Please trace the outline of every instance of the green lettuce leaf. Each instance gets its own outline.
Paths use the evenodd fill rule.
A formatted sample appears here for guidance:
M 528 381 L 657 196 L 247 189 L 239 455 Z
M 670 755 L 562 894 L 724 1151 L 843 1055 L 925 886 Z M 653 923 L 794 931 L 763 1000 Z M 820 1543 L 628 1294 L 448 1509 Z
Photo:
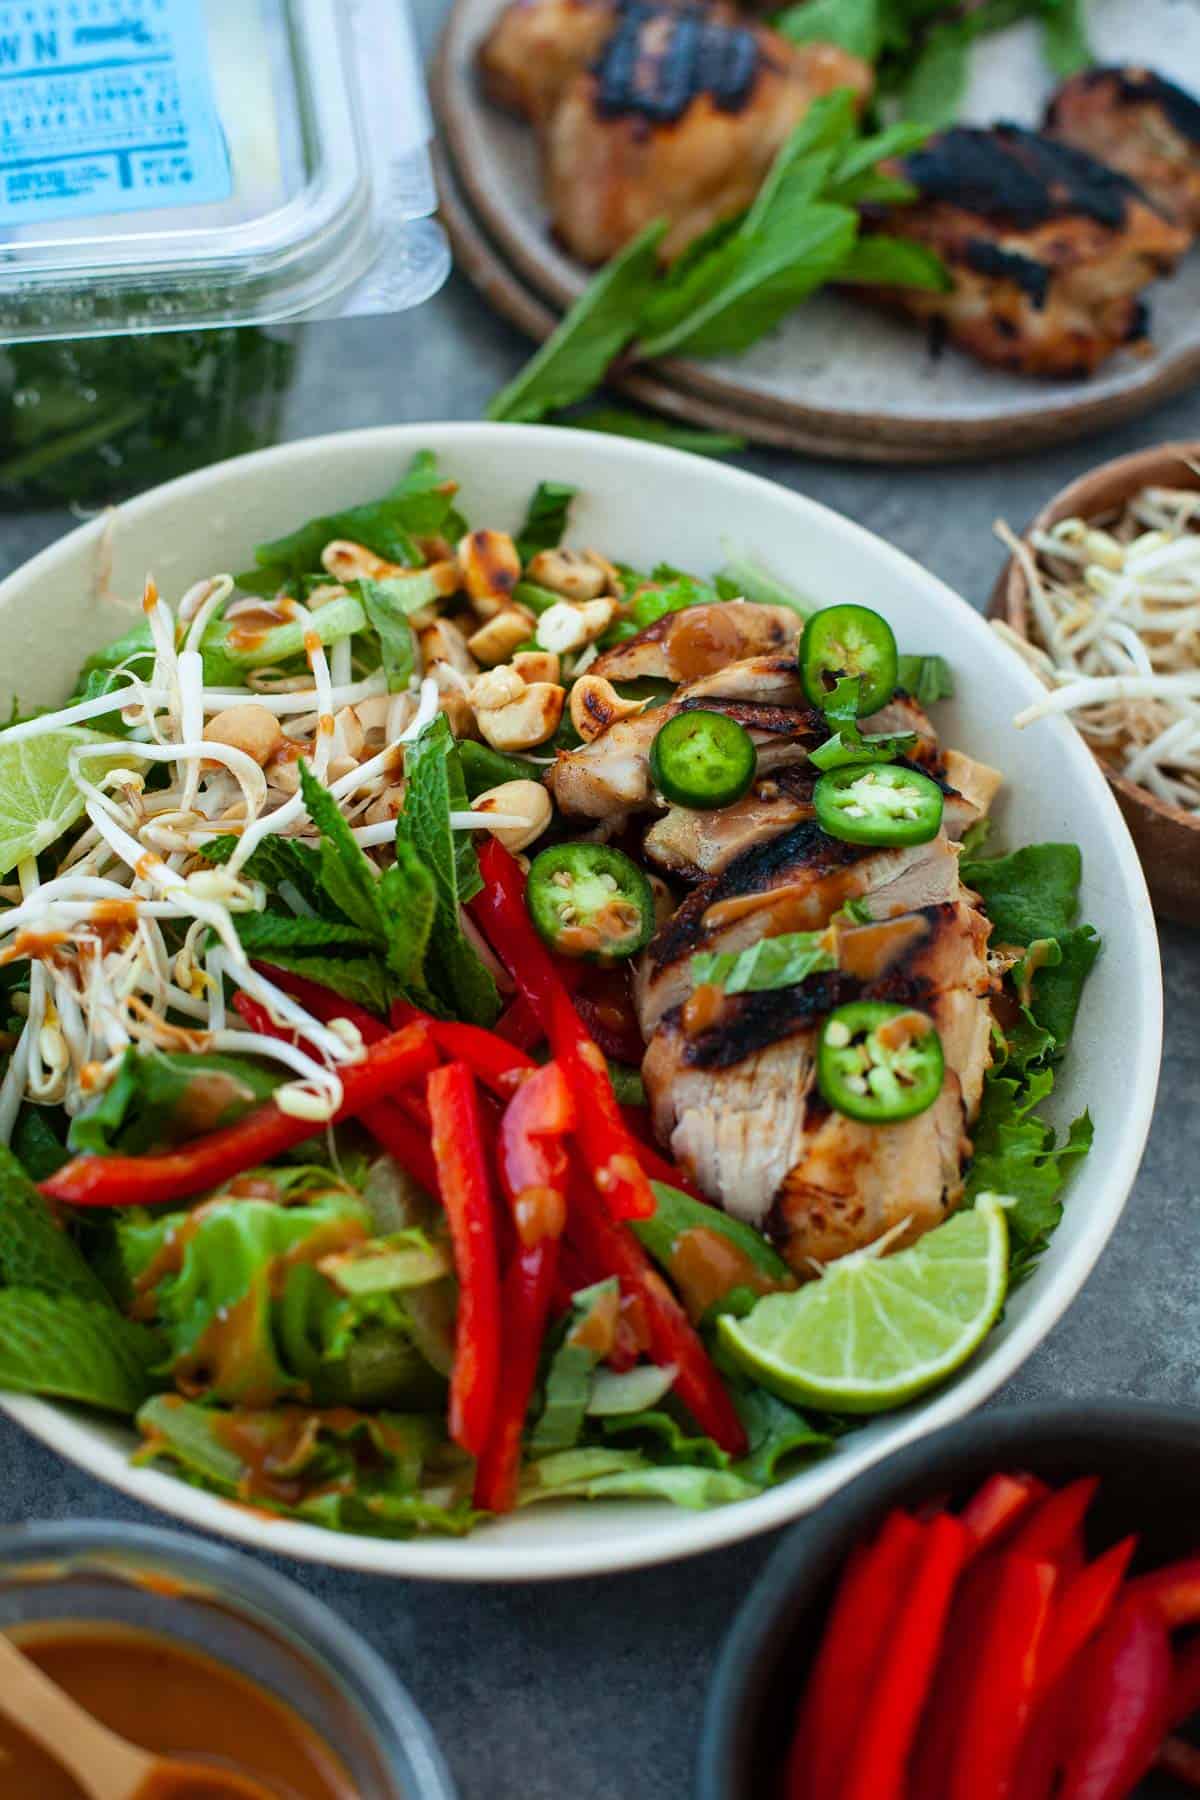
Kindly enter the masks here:
M 107 1300 L 89 1299 L 78 1291 L 54 1291 L 16 1285 L 0 1288 L 0 1390 L 67 1399 L 130 1417 L 158 1384 L 151 1373 L 163 1349 L 154 1332 L 121 1317 Z
M 782 583 L 772 572 L 749 556 L 735 552 L 717 577 L 717 584 L 725 583 L 722 599 L 742 597 L 759 603 L 786 606 L 797 612 L 802 619 L 812 608 L 812 604 L 793 589 Z
M 263 1509 L 333 1529 L 386 1537 L 400 1537 L 427 1530 L 462 1535 L 482 1516 L 471 1507 L 471 1464 L 447 1442 L 438 1419 L 387 1412 L 366 1414 L 342 1408 L 330 1413 L 287 1405 L 264 1411 L 240 1409 L 225 1412 L 167 1395 L 150 1399 L 137 1416 L 145 1444 L 137 1459 L 141 1463 L 163 1462 L 194 1485 Z
M 1053 1128 L 1035 1111 L 1053 1091 L 1054 1073 L 1050 1067 L 1037 1067 L 1025 1076 L 1009 1074 L 1003 1061 L 992 1069 L 985 1080 L 981 1109 L 973 1130 L 974 1156 L 967 1175 L 966 1198 L 969 1204 L 979 1193 L 992 1192 L 1013 1196 L 1015 1203 L 1007 1211 L 1010 1239 L 1010 1289 L 1028 1277 L 1060 1221 L 1063 1208 L 1059 1196 L 1073 1163 L 1089 1151 L 1093 1135 L 1092 1123 L 1086 1112 L 1072 1123 L 1064 1140 L 1059 1142 Z
M 631 1440 L 647 1460 L 659 1465 L 687 1465 L 726 1469 L 731 1466 L 732 1458 L 709 1437 L 698 1434 L 673 1413 L 659 1408 L 636 1413 L 603 1418 L 598 1425 L 605 1440 L 618 1441 Z
M 730 1471 L 706 1467 L 654 1466 L 637 1452 L 587 1446 L 543 1457 L 525 1465 L 518 1505 L 527 1506 L 541 1500 L 573 1496 L 592 1499 L 611 1498 L 664 1498 L 683 1507 L 696 1510 L 752 1497 L 759 1490 Z
M 527 564 L 537 552 L 559 545 L 566 531 L 570 506 L 578 491 L 574 485 L 553 481 L 541 481 L 531 498 L 525 520 L 516 540 L 516 546 L 522 565 Z
M 88 1302 L 107 1302 L 107 1293 L 65 1230 L 55 1221 L 46 1203 L 10 1149 L 0 1146 L 0 1287 L 40 1289 L 55 1297 L 71 1295 Z
M 1041 938 L 1058 938 L 1069 929 L 1075 917 L 1083 862 L 1078 845 L 1048 843 L 1024 847 L 1003 856 L 962 862 L 962 881 L 980 893 L 986 910 L 994 925 L 994 942 L 1026 946 Z
M 592 1389 L 593 1375 L 603 1353 L 604 1332 L 591 1329 L 598 1311 L 606 1310 L 615 1315 L 619 1299 L 619 1285 L 614 1277 L 574 1294 L 570 1314 L 557 1333 L 544 1380 L 541 1410 L 529 1438 L 531 1452 L 538 1456 L 572 1449 L 579 1442 Z

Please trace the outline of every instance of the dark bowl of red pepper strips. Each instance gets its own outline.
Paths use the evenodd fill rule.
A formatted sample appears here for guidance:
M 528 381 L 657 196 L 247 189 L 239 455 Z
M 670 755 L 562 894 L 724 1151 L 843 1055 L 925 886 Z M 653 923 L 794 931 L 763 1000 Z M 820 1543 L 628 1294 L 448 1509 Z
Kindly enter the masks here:
M 699 1753 L 698 1800 L 1119 1800 L 1128 1793 L 1154 1800 L 1200 1791 L 1200 1663 L 1200 1410 L 1113 1401 L 1072 1403 L 984 1414 L 935 1434 L 869 1471 L 786 1536 L 748 1599 L 723 1650 L 709 1696 Z

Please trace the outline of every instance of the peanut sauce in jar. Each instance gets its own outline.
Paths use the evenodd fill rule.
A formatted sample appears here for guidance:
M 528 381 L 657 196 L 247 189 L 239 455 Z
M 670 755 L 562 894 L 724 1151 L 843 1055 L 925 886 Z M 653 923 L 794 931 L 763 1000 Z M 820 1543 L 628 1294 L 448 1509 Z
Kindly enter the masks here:
M 358 1800 L 354 1782 L 334 1750 L 293 1709 L 238 1671 L 171 1639 L 118 1624 L 100 1623 L 23 1627 L 11 1633 L 13 1643 L 51 1679 L 98 1720 L 133 1743 L 153 1753 L 201 1765 L 194 1776 L 156 1775 L 140 1789 L 136 1800 L 238 1800 L 255 1782 L 279 1800 Z M 7 1800 L 86 1800 L 84 1792 L 59 1764 L 5 1719 L 0 1717 L 0 1790 Z

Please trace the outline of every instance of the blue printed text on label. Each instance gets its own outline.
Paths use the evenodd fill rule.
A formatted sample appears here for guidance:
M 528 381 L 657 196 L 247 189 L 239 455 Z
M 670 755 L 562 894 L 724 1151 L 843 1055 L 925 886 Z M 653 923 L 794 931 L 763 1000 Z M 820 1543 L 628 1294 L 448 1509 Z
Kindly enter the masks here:
M 192 206 L 228 198 L 232 183 L 229 157 L 212 89 L 201 0 L 0 0 L 0 225 L 9 226 L 151 208 Z

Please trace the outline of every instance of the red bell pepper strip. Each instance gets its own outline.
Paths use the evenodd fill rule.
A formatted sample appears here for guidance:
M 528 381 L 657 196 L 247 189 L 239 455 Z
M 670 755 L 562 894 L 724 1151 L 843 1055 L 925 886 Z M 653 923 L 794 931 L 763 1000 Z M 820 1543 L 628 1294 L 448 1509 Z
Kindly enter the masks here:
M 440 1182 L 428 1132 L 422 1130 L 396 1106 L 390 1102 L 381 1101 L 364 1109 L 360 1116 L 360 1122 L 382 1147 L 432 1195 L 440 1198 Z
M 784 1790 L 786 1800 L 825 1800 L 837 1794 L 842 1772 L 853 1743 L 862 1726 L 861 1707 L 910 1576 L 922 1529 L 909 1514 L 896 1510 L 887 1516 L 874 1541 L 852 1552 L 838 1585 L 801 1705 L 788 1761 Z
M 575 1124 L 574 1105 L 560 1069 L 552 1061 L 525 1080 L 508 1104 L 499 1127 L 498 1149 L 501 1183 L 510 1202 L 519 1242 L 502 1284 L 504 1329 L 501 1379 L 491 1432 L 476 1472 L 475 1505 L 496 1514 L 509 1511 L 516 1505 L 523 1428 L 536 1377 L 556 1275 L 560 1236 L 565 1222 L 568 1161 L 563 1139 Z
M 1126 1571 L 1137 1545 L 1137 1537 L 1129 1536 L 1113 1546 L 1062 1585 L 1039 1658 L 1037 1689 L 1040 1696 L 1055 1688 L 1077 1656 L 1107 1620 L 1117 1600 Z
M 1178 1781 L 1194 1789 L 1200 1789 L 1200 1749 L 1186 1740 L 1176 1736 L 1170 1736 L 1164 1740 L 1155 1758 L 1155 1765 Z
M 482 1510 L 498 1514 L 510 1511 L 516 1506 L 523 1430 L 529 1401 L 536 1379 L 554 1282 L 558 1248 L 558 1240 L 550 1236 L 534 1247 L 520 1246 L 506 1272 L 503 1285 L 504 1361 L 496 1417 L 475 1473 L 474 1504 Z
M 1035 1560 L 1063 1561 L 1076 1559 L 1081 1555 L 1083 1521 L 1099 1486 L 1099 1477 L 1081 1478 L 1053 1492 L 1038 1503 L 1005 1546 L 1011 1553 Z
M 496 1035 L 518 1048 L 529 1051 L 544 1041 L 545 1033 L 530 1005 L 523 995 L 518 995 L 509 1005 L 495 1025 Z
M 1008 1800 L 1018 1755 L 1032 1712 L 1039 1656 L 1051 1615 L 1058 1570 L 1052 1562 L 1034 1562 L 1008 1551 L 985 1572 L 992 1592 L 983 1637 L 974 1644 L 959 1643 L 957 1652 L 970 1660 L 971 1674 L 966 1701 L 957 1718 L 956 1744 L 945 1790 L 950 1800 Z
M 976 1552 L 996 1545 L 1019 1519 L 1028 1513 L 1036 1501 L 1045 1497 L 1049 1492 L 1047 1485 L 1032 1475 L 1011 1475 L 1002 1473 L 991 1476 L 962 1508 L 958 1515 L 975 1540 Z
M 502 1099 L 510 1098 L 524 1075 L 538 1066 L 528 1054 L 484 1028 L 466 1023 L 434 1019 L 406 1002 L 394 1002 L 390 1010 L 393 1027 L 417 1018 L 424 1020 L 446 1058 L 464 1062 L 481 1082 Z
M 493 1421 L 498 1384 L 500 1355 L 500 1290 L 488 1161 L 474 1078 L 463 1063 L 451 1063 L 435 1070 L 428 1076 L 427 1089 L 439 1186 L 449 1226 L 459 1287 L 455 1353 L 450 1390 L 450 1433 L 455 1442 L 475 1457 L 482 1456 Z
M 1174 1651 L 1169 1707 L 1169 1725 L 1173 1730 L 1184 1724 L 1200 1707 L 1200 1638 L 1195 1638 Z M 1133 1593 L 1137 1584 L 1131 1583 L 1127 1592 Z
M 323 1024 L 342 1017 L 355 1025 L 367 1044 L 379 1041 L 388 1034 L 388 1025 L 357 1003 L 343 998 L 331 989 L 292 972 L 278 969 L 267 962 L 255 961 L 253 966 L 269 980 L 303 1005 Z M 412 1018 L 397 1023 L 414 1023 L 422 1016 L 415 1012 Z
M 674 1366 L 677 1372 L 673 1391 L 690 1412 L 700 1429 L 734 1457 L 744 1455 L 749 1447 L 746 1434 L 728 1392 L 682 1306 L 660 1276 L 631 1230 L 611 1217 L 589 1179 L 576 1173 L 571 1185 L 568 1224 L 569 1240 L 598 1279 L 616 1275 L 624 1292 L 640 1299 L 652 1360 L 661 1367 Z
M 1065 1760 L 1059 1800 L 1125 1800 L 1151 1765 L 1166 1730 L 1172 1662 L 1166 1628 L 1150 1604 L 1136 1599 L 1124 1601 L 1084 1655 L 1077 1677 L 1071 1682 L 1072 1742 Z
M 1200 1623 L 1200 1557 L 1192 1557 L 1168 1565 L 1139 1577 L 1129 1584 L 1130 1595 L 1146 1598 L 1150 1601 L 1169 1630 Z
M 634 1012 L 628 964 L 613 969 L 579 963 L 580 973 L 574 991 L 574 1001 L 582 1019 L 605 1054 L 618 1062 L 636 1065 L 641 1063 L 645 1047 Z
M 134 1205 L 154 1206 L 183 1199 L 215 1187 L 250 1168 L 266 1162 L 314 1134 L 314 1122 L 285 1113 L 272 1101 L 230 1126 L 160 1154 L 133 1156 L 86 1155 L 73 1159 L 42 1184 L 42 1192 L 52 1199 L 78 1206 L 116 1207 Z M 385 1037 L 369 1049 L 366 1059 L 341 1071 L 344 1098 L 334 1122 L 358 1116 L 364 1108 L 427 1074 L 437 1064 L 437 1052 L 424 1026 L 415 1025 Z
M 604 1059 L 575 1009 L 565 985 L 528 918 L 524 896 L 524 876 L 510 853 L 493 837 L 480 849 L 480 867 L 485 887 L 470 903 L 470 912 L 512 974 L 542 1024 L 556 1060 L 560 1063 L 576 1102 L 579 1140 L 595 1181 L 615 1218 L 652 1217 L 655 1201 L 620 1114 Z
M 862 1695 L 860 1728 L 852 1745 L 837 1800 L 904 1800 L 907 1764 L 934 1673 L 955 1589 L 972 1544 L 968 1531 L 955 1516 L 943 1513 L 921 1528 L 922 1538 L 915 1552 L 914 1567 L 869 1687 Z

